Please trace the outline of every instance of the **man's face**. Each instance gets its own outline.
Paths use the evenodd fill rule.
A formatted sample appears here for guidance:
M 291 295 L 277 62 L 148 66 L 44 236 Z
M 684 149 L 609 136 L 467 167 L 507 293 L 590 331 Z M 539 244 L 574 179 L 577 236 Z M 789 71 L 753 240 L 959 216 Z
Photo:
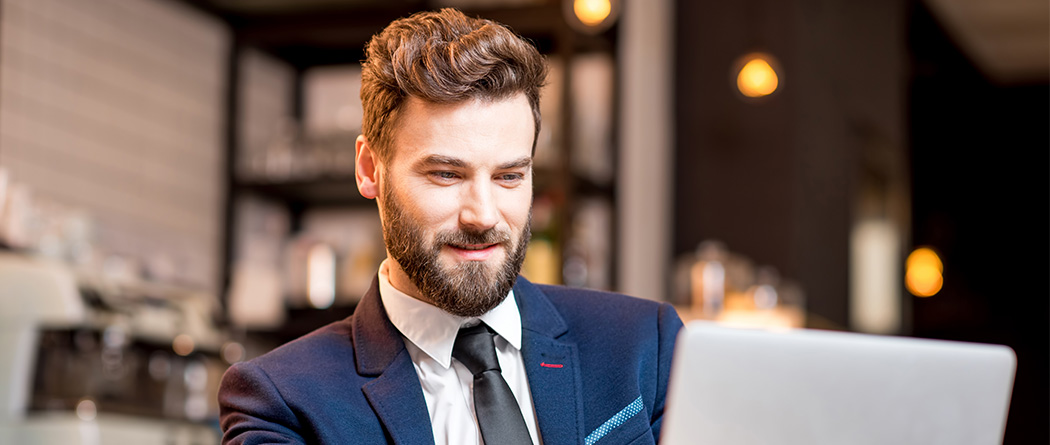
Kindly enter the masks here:
M 398 288 L 456 315 L 468 317 L 479 316 L 499 304 L 511 288 L 521 267 L 529 237 L 529 222 L 532 197 L 532 141 L 534 134 L 531 110 L 525 95 L 499 101 L 468 101 L 456 104 L 434 104 L 411 98 L 405 103 L 387 162 L 379 170 L 379 202 L 388 254 L 398 264 L 390 269 L 391 282 Z

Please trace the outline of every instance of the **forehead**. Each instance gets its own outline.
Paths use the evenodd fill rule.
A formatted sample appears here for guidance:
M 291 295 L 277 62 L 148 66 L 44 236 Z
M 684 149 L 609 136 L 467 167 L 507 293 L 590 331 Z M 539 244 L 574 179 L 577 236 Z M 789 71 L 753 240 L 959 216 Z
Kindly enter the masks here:
M 446 104 L 429 102 L 413 97 L 406 100 L 400 114 L 391 146 L 391 158 L 399 162 L 437 155 L 464 159 L 473 162 L 495 161 L 531 155 L 535 125 L 530 105 L 524 93 L 502 99 L 493 100 L 481 99 L 469 99 L 461 102 Z

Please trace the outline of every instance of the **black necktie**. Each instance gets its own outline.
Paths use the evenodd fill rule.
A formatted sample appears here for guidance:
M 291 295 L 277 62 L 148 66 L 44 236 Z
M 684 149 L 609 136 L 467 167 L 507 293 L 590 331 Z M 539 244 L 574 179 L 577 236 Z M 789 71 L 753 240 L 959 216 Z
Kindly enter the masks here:
M 475 326 L 461 329 L 458 334 L 452 353 L 453 357 L 460 361 L 473 375 L 473 392 L 474 406 L 483 441 L 488 445 L 531 445 L 532 441 L 517 402 L 502 374 L 497 358 L 493 338 L 494 333 L 484 323 Z

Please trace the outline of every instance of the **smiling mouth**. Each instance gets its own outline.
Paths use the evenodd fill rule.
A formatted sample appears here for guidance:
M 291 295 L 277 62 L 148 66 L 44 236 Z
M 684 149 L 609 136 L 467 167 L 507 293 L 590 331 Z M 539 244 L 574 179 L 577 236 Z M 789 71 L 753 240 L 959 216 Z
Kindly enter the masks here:
M 482 250 L 498 245 L 496 244 L 448 244 L 452 247 L 458 249 L 472 251 Z

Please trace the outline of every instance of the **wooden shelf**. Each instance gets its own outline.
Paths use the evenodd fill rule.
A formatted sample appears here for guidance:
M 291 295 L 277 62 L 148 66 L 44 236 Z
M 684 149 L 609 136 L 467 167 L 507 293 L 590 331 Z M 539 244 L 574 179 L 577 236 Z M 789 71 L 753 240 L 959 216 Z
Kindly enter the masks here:
M 187 4 L 216 16 L 228 25 L 232 35 L 232 49 L 228 58 L 227 127 L 227 170 L 226 243 L 223 256 L 225 266 L 223 284 L 227 288 L 230 281 L 236 201 L 241 196 L 253 196 L 285 205 L 290 218 L 289 231 L 291 235 L 302 229 L 304 219 L 312 209 L 320 207 L 375 210 L 376 202 L 360 196 L 353 175 L 277 181 L 239 178 L 240 118 L 245 111 L 241 108 L 239 83 L 244 80 L 240 62 L 245 50 L 261 50 L 292 67 L 290 117 L 303 119 L 306 72 L 316 66 L 360 63 L 365 42 L 393 20 L 420 10 L 435 9 L 434 2 L 426 0 L 400 0 L 336 3 L 320 5 L 294 0 L 279 0 L 272 2 L 234 2 L 222 0 L 180 0 Z M 536 197 L 545 197 L 553 208 L 548 235 L 558 250 L 566 246 L 574 227 L 572 223 L 581 199 L 603 198 L 614 210 L 616 191 L 615 179 L 608 182 L 596 181 L 572 169 L 571 155 L 575 144 L 572 98 L 569 92 L 573 80 L 571 59 L 582 54 L 603 53 L 616 60 L 617 25 L 595 35 L 582 34 L 568 24 L 560 1 L 548 0 L 529 5 L 464 8 L 466 15 L 484 17 L 504 24 L 533 43 L 541 53 L 561 61 L 562 68 L 556 82 L 562 99 L 555 117 L 557 131 L 550 143 L 559 150 L 549 164 L 536 169 L 534 192 Z M 260 336 L 279 341 L 290 340 L 317 327 L 350 315 L 354 308 L 335 308 L 322 311 L 301 309 L 289 310 L 288 326 L 277 332 L 259 332 Z M 614 97 L 608 117 L 614 121 L 619 103 Z M 609 240 L 609 256 L 616 255 L 615 241 Z M 610 221 L 611 232 L 615 234 L 615 221 Z

